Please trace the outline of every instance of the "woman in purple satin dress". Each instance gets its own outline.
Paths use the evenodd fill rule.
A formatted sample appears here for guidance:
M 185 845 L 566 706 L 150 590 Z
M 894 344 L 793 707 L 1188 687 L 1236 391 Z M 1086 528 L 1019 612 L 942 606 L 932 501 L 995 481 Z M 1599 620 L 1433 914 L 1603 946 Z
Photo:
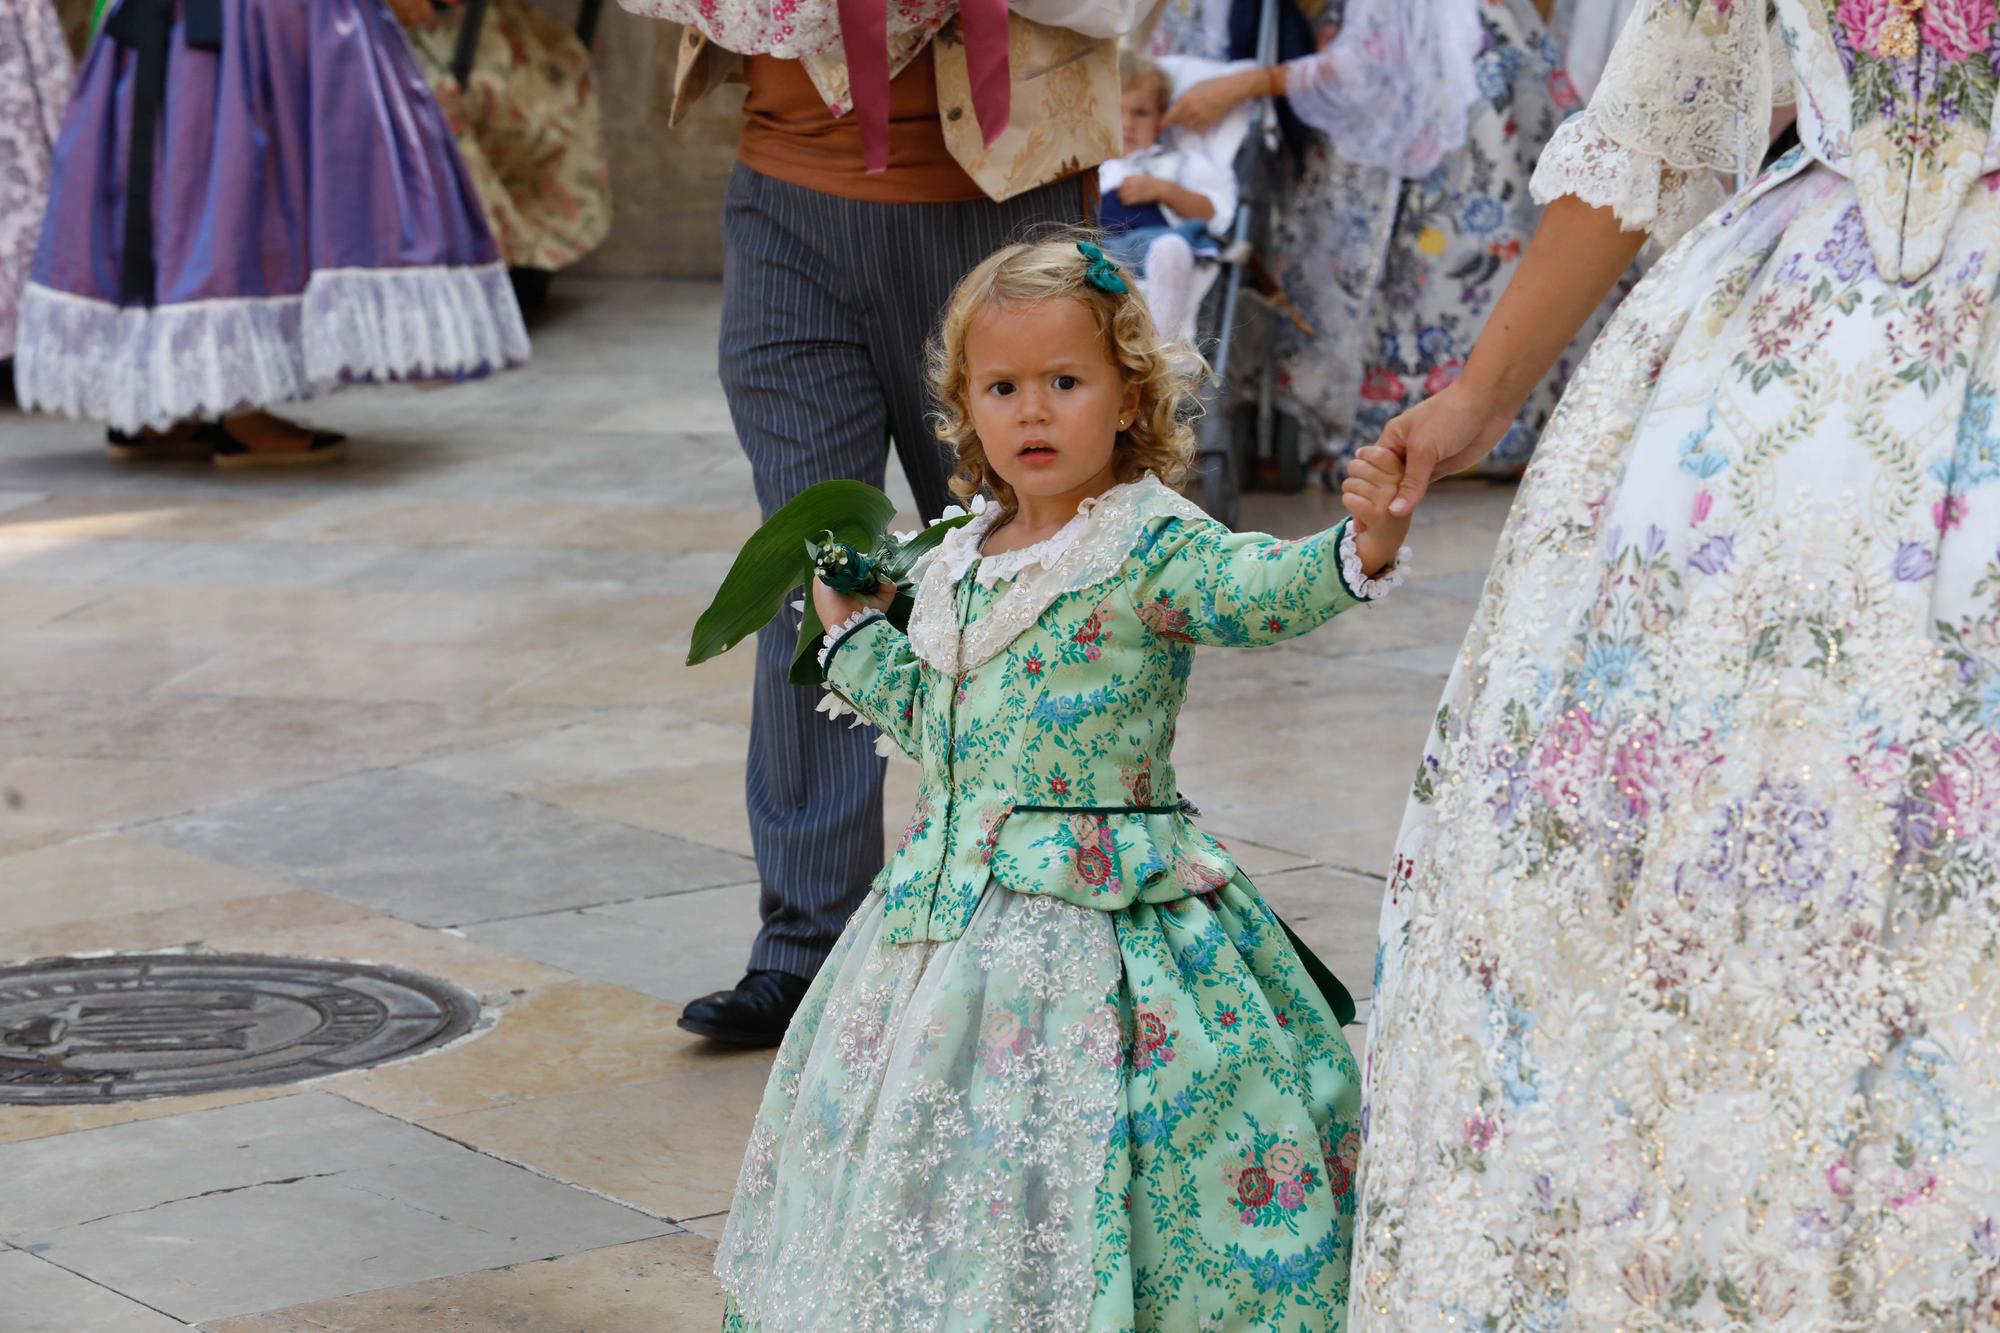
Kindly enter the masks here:
M 329 462 L 342 454 L 341 438 L 296 426 L 263 410 L 346 383 L 468 377 L 524 361 L 528 342 L 504 266 L 456 146 L 395 17 L 377 0 L 118 0 L 86 59 L 58 141 L 51 199 L 22 305 L 15 381 L 21 405 L 104 421 L 115 453 L 132 458 L 205 453 L 223 467 Z

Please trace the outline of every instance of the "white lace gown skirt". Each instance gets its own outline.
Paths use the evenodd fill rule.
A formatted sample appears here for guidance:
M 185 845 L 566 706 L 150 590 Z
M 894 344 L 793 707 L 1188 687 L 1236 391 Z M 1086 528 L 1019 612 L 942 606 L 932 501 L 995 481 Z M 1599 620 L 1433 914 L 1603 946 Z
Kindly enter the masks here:
M 1606 329 L 1539 446 L 1422 764 L 1383 917 L 1371 1035 L 1354 1317 L 1358 1329 L 1958 1329 L 2000 1321 L 2000 659 L 2000 322 L 2000 194 L 1976 189 L 1937 268 L 1909 285 L 1877 277 L 1849 182 L 1824 167 L 1793 163 L 1697 229 L 1663 260 Z
M 1069 1331 L 1084 1328 L 1096 1289 L 1094 1225 L 1114 1124 L 1121 1113 L 1121 1035 L 1114 1007 L 1122 964 L 1112 915 L 1051 900 L 996 890 L 985 895 L 963 937 L 936 944 L 896 945 L 882 941 L 883 898 L 875 894 L 843 935 L 788 1032 L 750 1142 L 716 1267 L 747 1323 L 763 1333 L 902 1333 L 947 1327 Z

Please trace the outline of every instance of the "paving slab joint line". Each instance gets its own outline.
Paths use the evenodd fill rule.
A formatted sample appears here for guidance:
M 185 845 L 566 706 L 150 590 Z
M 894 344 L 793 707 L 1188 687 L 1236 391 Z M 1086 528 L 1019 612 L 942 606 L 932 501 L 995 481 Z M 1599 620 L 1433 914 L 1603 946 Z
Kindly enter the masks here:
M 693 1234 L 677 1220 L 643 1206 L 582 1183 L 566 1179 L 528 1163 L 513 1159 L 475 1144 L 460 1140 L 437 1128 L 384 1110 L 337 1091 L 327 1090 L 328 1095 L 339 1097 L 364 1110 L 391 1118 L 435 1137 L 458 1148 L 525 1172 L 566 1188 L 590 1195 L 666 1225 L 670 1229 L 662 1235 Z
M 670 890 L 593 903 L 462 922 L 434 929 L 462 932 L 486 926 L 563 915 L 580 915 L 609 908 L 707 892 L 761 887 L 758 879 L 738 882 Z
M 753 859 L 734 849 L 713 844 L 681 834 L 668 832 L 613 816 L 596 813 L 588 813 L 524 792 L 501 788 L 486 788 L 463 779 L 445 778 L 464 785 L 506 797 L 532 802 L 564 815 L 616 825 L 670 841 L 682 843 L 748 861 Z M 425 774 L 434 777 L 440 775 Z
M 1387 876 L 1379 871 L 1330 861 L 1323 863 L 1325 868 L 1352 875 L 1362 879 L 1386 884 Z
M 109 1213 L 72 1224 L 62 1229 L 86 1227 L 109 1219 L 134 1215 L 185 1202 L 271 1186 L 287 1185 L 345 1174 L 343 1171 L 304 1174 L 212 1189 L 161 1201 L 146 1207 Z
M 187 850 L 146 836 L 145 830 L 213 810 L 223 809 L 248 800 L 264 798 L 369 773 L 397 771 L 393 766 L 365 765 L 351 770 L 317 773 L 294 782 L 279 782 L 237 795 L 215 805 L 191 807 L 95 830 L 95 834 L 128 834 L 144 838 L 150 843 L 176 851 Z M 257 872 L 294 890 L 321 892 L 323 896 L 336 897 L 340 895 L 310 889 L 278 873 Z M 241 703 L 239 696 L 191 694 L 179 697 L 190 699 L 203 698 L 235 703 Z M 208 858 L 241 869 L 251 869 L 243 864 L 212 856 Z M 86 757 L 120 758 L 115 755 Z
M 190 1323 L 179 1316 L 118 1289 L 107 1285 L 40 1252 L 0 1241 L 0 1249 L 17 1251 L 70 1275 L 90 1285 L 106 1291 L 131 1304 L 158 1314 L 163 1318 L 189 1329 L 198 1329 L 198 1325 Z
M 88 586 L 102 587 L 102 595 L 60 614 L 42 624 L 41 628 L 56 625 L 93 608 L 122 590 L 118 585 L 99 585 L 93 584 Z
M 447 1224 L 465 1227 L 480 1234 L 489 1236 L 498 1234 L 470 1220 L 452 1217 L 418 1205 L 405 1198 L 375 1190 L 351 1181 L 338 1181 L 339 1187 L 374 1197 L 407 1210 L 430 1217 Z M 348 1173 L 340 1172 L 331 1175 L 343 1175 Z

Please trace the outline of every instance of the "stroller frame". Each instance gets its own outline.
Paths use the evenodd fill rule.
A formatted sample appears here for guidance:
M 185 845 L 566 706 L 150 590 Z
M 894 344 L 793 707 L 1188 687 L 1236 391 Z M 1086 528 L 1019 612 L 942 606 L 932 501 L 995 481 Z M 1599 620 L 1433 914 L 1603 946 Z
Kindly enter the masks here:
M 1255 401 L 1237 402 L 1231 379 L 1232 357 L 1241 327 L 1243 290 L 1269 231 L 1269 207 L 1253 210 L 1250 200 L 1269 200 L 1274 192 L 1280 132 L 1275 98 L 1257 98 L 1253 121 L 1240 152 L 1238 206 L 1229 242 L 1214 259 L 1224 268 L 1218 292 L 1203 303 L 1202 344 L 1212 344 L 1210 380 L 1197 433 L 1197 478 L 1202 506 L 1216 519 L 1234 528 L 1239 523 L 1241 492 L 1255 485 L 1258 466 L 1265 457 L 1277 461 L 1277 489 L 1295 492 L 1304 485 L 1297 421 L 1277 411 L 1275 357 L 1267 355 L 1256 369 Z M 1261 0 L 1256 62 L 1267 69 L 1278 63 L 1278 0 Z M 1260 313 L 1273 331 L 1280 314 L 1268 304 Z

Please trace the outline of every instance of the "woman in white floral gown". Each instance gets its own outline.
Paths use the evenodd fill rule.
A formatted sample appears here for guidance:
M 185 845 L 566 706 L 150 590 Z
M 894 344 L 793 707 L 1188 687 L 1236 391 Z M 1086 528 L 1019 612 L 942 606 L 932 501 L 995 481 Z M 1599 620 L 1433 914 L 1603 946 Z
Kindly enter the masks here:
M 1500 434 L 1526 392 L 1648 233 L 1668 250 L 1600 337 L 1540 442 L 1422 765 L 1384 912 L 1368 1067 L 1355 1327 L 1378 1330 L 1957 1330 L 2000 1326 L 2000 464 L 2000 317 L 2000 144 L 1993 125 L 2000 15 L 1988 0 L 1640 0 L 1589 108 L 1558 132 L 1534 180 L 1550 207 L 1531 251 L 1458 384 L 1390 425 L 1415 479 L 1465 468 Z M 1777 106 L 1796 100 L 1802 147 L 1753 180 Z M 1744 184 L 1725 202 L 1718 172 Z

